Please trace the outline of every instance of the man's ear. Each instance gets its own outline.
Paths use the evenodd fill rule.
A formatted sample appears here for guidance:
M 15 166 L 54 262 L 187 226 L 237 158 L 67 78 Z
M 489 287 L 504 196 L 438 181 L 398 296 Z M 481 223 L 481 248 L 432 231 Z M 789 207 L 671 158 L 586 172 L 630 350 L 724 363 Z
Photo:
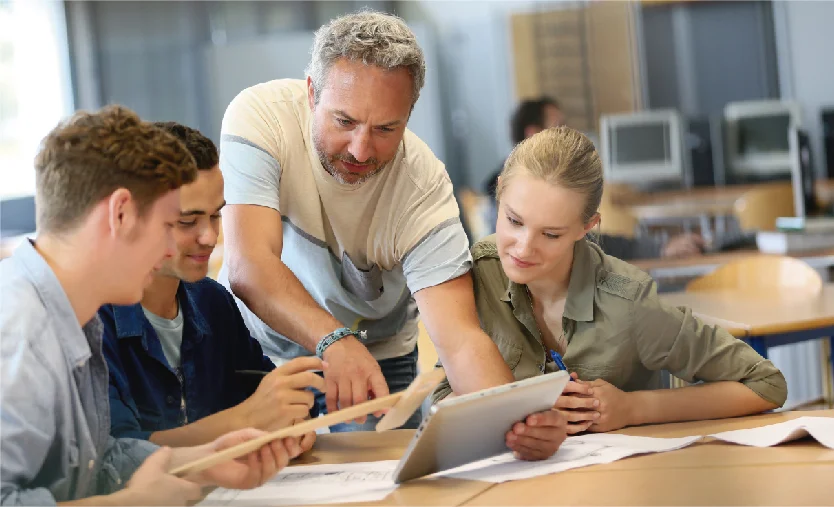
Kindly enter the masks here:
M 315 93 L 316 93 L 312 79 L 309 75 L 307 77 L 308 104 L 311 111 L 315 109 Z
M 127 236 L 135 229 L 139 221 L 139 211 L 135 201 L 130 191 L 124 188 L 119 188 L 110 195 L 107 202 L 108 208 L 108 218 L 109 232 L 112 237 Z

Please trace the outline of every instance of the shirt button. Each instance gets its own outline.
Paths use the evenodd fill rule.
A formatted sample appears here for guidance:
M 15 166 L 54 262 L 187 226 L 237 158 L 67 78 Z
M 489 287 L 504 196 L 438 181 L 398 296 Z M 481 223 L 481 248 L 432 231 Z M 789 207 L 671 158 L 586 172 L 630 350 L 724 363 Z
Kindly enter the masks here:
M 175 399 L 173 396 L 168 396 L 166 400 L 168 404 L 174 404 L 176 400 Z
M 90 460 L 88 463 L 88 469 L 92 470 L 94 468 L 95 464 L 94 460 Z

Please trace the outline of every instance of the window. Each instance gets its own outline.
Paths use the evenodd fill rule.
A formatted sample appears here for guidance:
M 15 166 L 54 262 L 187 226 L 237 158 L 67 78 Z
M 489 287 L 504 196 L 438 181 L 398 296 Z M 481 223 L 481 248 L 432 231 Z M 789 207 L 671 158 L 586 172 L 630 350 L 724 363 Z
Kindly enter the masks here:
M 66 31 L 63 3 L 47 0 L 0 0 L 0 198 L 33 195 L 35 182 L 33 160 L 41 140 L 59 121 L 73 111 Z

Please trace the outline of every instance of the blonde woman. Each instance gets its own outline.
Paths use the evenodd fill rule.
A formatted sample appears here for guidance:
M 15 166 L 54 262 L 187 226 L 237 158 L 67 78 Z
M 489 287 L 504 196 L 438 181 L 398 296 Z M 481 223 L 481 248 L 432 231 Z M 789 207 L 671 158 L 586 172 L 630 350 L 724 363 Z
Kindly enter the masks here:
M 598 210 L 603 190 L 602 165 L 592 143 L 582 134 L 567 127 L 546 129 L 518 145 L 506 162 L 496 190 L 499 205 L 496 233 L 473 246 L 476 303 L 482 326 L 497 345 L 517 380 L 560 369 L 552 358 L 562 359 L 576 381 L 571 383 L 555 407 L 567 414 L 569 434 L 584 431 L 609 431 L 631 425 L 729 417 L 761 412 L 782 406 L 788 393 L 782 372 L 747 345 L 720 328 L 706 325 L 693 316 L 691 310 L 666 306 L 658 299 L 655 282 L 646 274 L 623 261 L 605 254 L 600 247 L 585 238 L 601 220 Z M 701 381 L 705 383 L 674 390 L 660 388 L 661 369 L 689 382 Z M 442 385 L 435 398 L 443 397 L 452 390 Z M 515 427 L 523 432 L 523 423 Z

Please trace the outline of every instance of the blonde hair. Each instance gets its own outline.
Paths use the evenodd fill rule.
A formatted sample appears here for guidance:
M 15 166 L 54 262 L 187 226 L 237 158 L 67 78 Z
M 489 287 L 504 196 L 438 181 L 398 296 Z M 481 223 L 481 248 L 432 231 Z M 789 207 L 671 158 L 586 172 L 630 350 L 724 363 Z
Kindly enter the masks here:
M 582 133 L 567 127 L 562 126 L 544 130 L 519 143 L 513 150 L 504 165 L 496 190 L 496 196 L 499 202 L 502 194 L 511 179 L 521 171 L 545 182 L 578 192 L 586 196 L 586 204 L 582 214 L 583 223 L 588 224 L 598 212 L 603 192 L 603 176 L 601 160 L 592 142 Z

